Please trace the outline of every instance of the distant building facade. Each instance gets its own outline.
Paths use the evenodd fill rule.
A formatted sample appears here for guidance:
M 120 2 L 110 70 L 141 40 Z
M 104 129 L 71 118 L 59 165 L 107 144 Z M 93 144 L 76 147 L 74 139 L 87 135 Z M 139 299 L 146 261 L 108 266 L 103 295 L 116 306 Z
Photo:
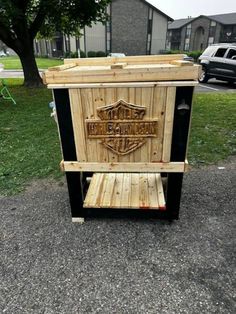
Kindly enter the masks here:
M 195 18 L 182 19 L 173 21 L 174 22 L 169 23 L 168 28 L 166 46 L 166 50 L 180 50 L 187 51 L 200 50 L 204 50 L 208 46 L 215 43 L 229 43 L 236 42 L 236 13 L 230 13 L 228 14 L 224 14 L 208 16 L 201 15 Z
M 35 40 L 35 55 L 45 55 L 58 57 L 64 55 L 68 52 L 75 52 L 79 49 L 87 53 L 90 51 L 102 51 L 107 54 L 112 53 L 124 53 L 127 55 L 137 55 L 156 54 L 165 49 L 168 22 L 173 20 L 147 1 L 143 0 L 113 0 L 107 8 L 107 12 L 110 18 L 105 25 L 101 23 L 93 23 L 92 27 L 85 27 L 82 31 L 83 35 L 79 38 L 71 37 L 66 37 L 59 33 L 51 40 Z

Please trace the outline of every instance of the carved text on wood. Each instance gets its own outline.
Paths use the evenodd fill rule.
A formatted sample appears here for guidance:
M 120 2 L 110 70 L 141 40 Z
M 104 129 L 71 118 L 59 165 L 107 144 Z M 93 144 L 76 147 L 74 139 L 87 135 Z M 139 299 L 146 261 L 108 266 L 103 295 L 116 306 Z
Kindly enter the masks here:
M 86 122 L 87 135 L 89 139 L 102 139 L 102 144 L 118 155 L 126 155 L 140 147 L 146 142 L 145 138 L 157 136 L 158 127 L 158 123 L 156 119 L 150 120 L 143 120 L 147 108 L 125 102 L 124 100 L 120 100 L 117 102 L 107 106 L 101 107 L 97 109 L 97 115 L 102 120 L 91 120 L 87 119 Z

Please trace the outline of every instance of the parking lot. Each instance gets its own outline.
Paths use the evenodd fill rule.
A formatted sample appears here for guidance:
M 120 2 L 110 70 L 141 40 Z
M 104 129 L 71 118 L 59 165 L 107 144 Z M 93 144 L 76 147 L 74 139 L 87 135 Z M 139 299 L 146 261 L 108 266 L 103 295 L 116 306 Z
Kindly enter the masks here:
M 207 82 L 209 83 L 200 83 L 198 87 L 196 89 L 197 92 L 236 92 L 236 84 L 228 84 L 228 82 L 225 82 L 214 79 L 212 79 Z

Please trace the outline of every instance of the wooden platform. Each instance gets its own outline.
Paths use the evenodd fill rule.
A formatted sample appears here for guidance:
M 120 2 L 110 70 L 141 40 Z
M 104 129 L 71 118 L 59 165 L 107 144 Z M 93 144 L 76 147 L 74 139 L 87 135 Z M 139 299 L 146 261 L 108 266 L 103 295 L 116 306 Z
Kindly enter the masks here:
M 141 174 L 133 173 L 95 173 L 92 178 L 84 203 L 84 208 L 135 208 L 139 209 L 162 210 L 166 209 L 165 199 L 164 195 L 162 182 L 160 174 L 140 173 Z

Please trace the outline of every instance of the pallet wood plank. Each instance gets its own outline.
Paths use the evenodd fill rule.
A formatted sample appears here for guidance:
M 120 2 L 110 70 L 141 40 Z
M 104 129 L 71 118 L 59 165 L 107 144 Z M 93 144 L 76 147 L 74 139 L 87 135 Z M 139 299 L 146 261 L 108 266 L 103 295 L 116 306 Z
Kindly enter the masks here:
M 131 175 L 130 173 L 126 173 L 123 178 L 122 193 L 121 201 L 120 203 L 120 207 L 125 207 L 130 208 L 131 190 Z
M 115 184 L 116 174 L 114 173 L 110 173 L 112 174 L 105 174 L 105 179 L 102 196 L 102 202 L 103 208 L 109 208 L 111 205 L 112 201 L 112 197 Z
M 168 81 L 162 82 L 157 81 L 153 82 L 129 82 L 123 83 L 119 82 L 115 83 L 91 83 L 75 84 L 77 83 L 72 84 L 68 83 L 69 84 L 48 84 L 47 88 L 52 89 L 56 89 L 61 88 L 59 89 L 68 88 L 72 88 L 70 89 L 77 88 L 82 88 L 80 89 L 87 88 L 110 88 L 125 87 L 130 88 L 145 87 L 166 86 L 166 87 L 170 86 L 174 87 L 187 86 L 195 86 L 199 85 L 198 81 Z
M 93 95 L 91 89 L 87 88 L 86 89 L 82 89 L 80 90 L 81 96 L 81 104 L 83 107 L 83 116 L 79 118 L 84 122 L 85 119 L 93 119 L 95 115 L 93 103 Z M 91 162 L 91 161 L 98 160 L 97 153 L 97 143 L 88 138 L 86 128 L 85 129 L 86 142 L 87 160 Z M 76 123 L 80 123 L 79 119 L 78 121 L 77 119 Z
M 69 90 L 70 103 L 71 109 L 72 121 L 74 132 L 75 141 L 76 147 L 77 160 L 83 162 L 87 161 L 86 138 L 85 133 L 84 119 L 80 118 L 83 117 L 83 105 L 82 107 L 81 99 L 80 90 Z
M 129 92 L 128 88 L 117 88 L 116 91 L 117 100 L 123 100 L 127 102 L 129 101 Z M 118 161 L 123 162 L 129 162 L 130 160 L 130 153 L 129 155 L 119 156 L 118 157 Z
M 105 96 L 105 90 L 100 88 L 96 89 L 94 89 L 92 90 L 93 100 L 94 116 L 97 120 L 98 119 L 97 112 L 97 108 L 106 105 Z M 97 157 L 97 161 L 102 163 L 108 161 L 108 150 L 102 145 L 100 140 L 98 138 L 97 140 L 93 140 L 94 143 L 96 143 Z M 93 160 L 95 160 L 94 157 Z
M 144 64 L 159 63 L 168 62 L 174 60 L 182 60 L 184 56 L 183 54 L 177 54 L 173 55 L 164 55 L 136 56 L 123 57 L 99 58 L 78 58 L 74 59 L 68 58 L 69 59 L 64 59 L 64 64 L 76 63 L 78 65 L 102 65 L 107 64 L 109 65 L 114 64 L 119 62 L 124 63 L 124 62 L 128 64 Z
M 124 173 L 116 173 L 115 184 L 115 188 L 114 186 L 112 198 L 111 205 L 112 208 L 120 208 L 120 206 L 122 195 L 122 188 L 124 176 Z
M 123 69 L 110 70 L 102 68 L 98 70 L 85 70 L 79 69 L 76 71 L 45 71 L 45 80 L 47 84 L 51 84 L 56 83 L 60 84 L 63 83 L 96 83 L 100 82 L 104 83 L 113 82 L 152 81 L 167 81 L 174 80 L 172 81 L 183 80 L 197 80 L 199 73 L 199 66 L 197 65 L 180 67 L 175 65 L 163 65 L 165 64 L 157 65 L 157 64 L 151 67 L 139 66 L 128 66 Z
M 165 87 L 159 87 L 159 86 L 155 88 L 154 93 L 154 98 L 153 103 L 152 114 L 153 118 L 157 118 L 158 120 L 158 136 L 152 140 L 150 160 L 152 162 L 160 162 L 162 158 L 163 140 L 164 122 L 165 114 L 166 98 L 167 88 Z
M 158 201 L 160 210 L 165 210 L 166 208 L 165 200 L 164 195 L 163 186 L 161 178 L 161 175 L 160 174 L 156 174 L 156 179 L 157 189 Z
M 149 209 L 150 207 L 149 203 L 148 186 L 148 179 L 147 174 L 143 173 L 139 175 L 139 208 L 145 209 Z
M 147 175 L 148 181 L 148 186 L 149 202 L 150 208 L 159 208 L 159 205 L 157 191 L 156 180 L 155 175 L 151 174 L 149 174 Z
M 115 103 L 117 100 L 116 92 L 116 88 L 106 88 L 105 91 L 105 99 L 106 105 L 109 105 Z M 114 153 L 110 150 L 107 150 L 108 160 L 110 162 L 117 162 L 118 160 L 118 155 Z
M 144 163 L 140 162 L 134 163 L 97 163 L 90 163 L 72 162 L 64 161 L 64 168 L 66 172 L 82 171 L 87 172 L 139 172 L 137 173 L 144 172 L 150 173 L 161 172 L 175 172 L 177 173 L 185 171 L 185 162 L 177 162 L 161 163 L 163 162 L 155 163 Z
M 173 125 L 174 118 L 175 104 L 176 88 L 174 87 L 168 87 L 167 90 L 166 107 L 165 116 L 163 140 L 163 146 L 162 161 L 165 162 L 170 162 L 171 148 L 172 139 Z
M 101 193 L 101 190 L 103 179 L 104 174 L 100 173 L 95 173 L 93 176 L 86 195 L 84 203 L 84 207 L 97 207 L 97 205 L 100 195 L 99 197 L 99 193 Z

